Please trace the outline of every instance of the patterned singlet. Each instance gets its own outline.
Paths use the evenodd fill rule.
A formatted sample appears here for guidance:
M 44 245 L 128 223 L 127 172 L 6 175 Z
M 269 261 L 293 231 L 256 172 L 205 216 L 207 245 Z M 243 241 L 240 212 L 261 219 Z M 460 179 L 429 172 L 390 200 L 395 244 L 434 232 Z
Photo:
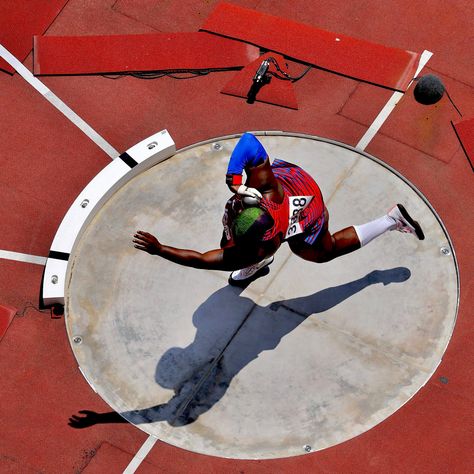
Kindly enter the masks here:
M 285 196 L 283 202 L 279 204 L 268 200 L 262 199 L 260 206 L 271 215 L 275 222 L 274 226 L 265 233 L 264 240 L 269 240 L 281 232 L 286 240 L 296 235 L 303 234 L 305 242 L 309 244 L 314 243 L 324 223 L 324 203 L 320 189 L 312 177 L 298 166 L 276 158 L 272 164 L 272 170 L 276 178 L 282 186 Z
M 265 241 L 270 240 L 281 232 L 285 240 L 301 233 L 306 243 L 310 244 L 314 243 L 324 223 L 324 203 L 320 189 L 312 177 L 300 167 L 276 158 L 271 166 L 276 178 L 282 186 L 284 193 L 284 200 L 279 204 L 264 198 L 260 201 L 260 207 L 271 215 L 274 221 L 274 226 L 265 233 L 263 239 Z M 232 241 L 230 229 L 233 218 L 244 208 L 240 196 L 234 196 L 227 202 L 223 219 L 224 231 L 228 241 Z

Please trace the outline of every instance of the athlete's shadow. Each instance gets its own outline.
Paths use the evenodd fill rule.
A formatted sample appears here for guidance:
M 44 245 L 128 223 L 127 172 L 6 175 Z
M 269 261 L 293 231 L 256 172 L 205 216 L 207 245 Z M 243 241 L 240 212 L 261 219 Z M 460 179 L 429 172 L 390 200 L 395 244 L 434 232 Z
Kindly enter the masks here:
M 194 313 L 193 320 L 196 330 L 195 340 L 185 348 L 175 347 L 168 349 L 161 357 L 156 367 L 155 380 L 161 387 L 174 390 L 174 395 L 168 402 L 148 408 L 121 413 L 122 417 L 135 424 L 166 421 L 173 426 L 183 426 L 193 422 L 222 398 L 234 377 L 263 351 L 276 348 L 282 338 L 293 330 L 309 316 L 326 311 L 369 286 L 378 283 L 387 284 L 406 281 L 411 275 L 410 270 L 404 266 L 391 269 L 372 272 L 360 279 L 339 286 L 328 288 L 308 296 L 275 302 L 266 307 L 257 306 L 250 299 L 240 296 L 243 289 L 230 286 L 223 287 L 210 296 Z M 79 428 L 102 422 L 117 422 L 122 421 L 111 413 L 100 414 L 84 411 L 85 417 L 74 416 L 70 421 L 70 425 Z

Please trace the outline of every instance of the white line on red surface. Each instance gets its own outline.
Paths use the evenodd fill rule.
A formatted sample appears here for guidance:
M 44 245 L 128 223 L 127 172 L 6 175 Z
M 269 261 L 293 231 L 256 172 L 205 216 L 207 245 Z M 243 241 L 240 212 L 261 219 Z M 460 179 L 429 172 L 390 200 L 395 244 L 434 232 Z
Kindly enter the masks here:
M 45 265 L 47 259 L 46 257 L 27 254 L 4 250 L 0 250 L 0 259 L 4 259 L 41 265 Z
M 119 152 L 116 150 L 102 137 L 80 117 L 71 109 L 45 85 L 38 79 L 14 56 L 0 43 L 0 56 L 14 68 L 22 78 L 26 81 L 42 95 L 47 100 L 72 122 L 107 154 L 113 159 L 119 156 Z
M 393 94 L 369 128 L 356 146 L 357 149 L 361 150 L 365 149 L 381 127 L 400 100 L 403 96 L 404 93 L 396 91 Z M 416 78 L 433 54 L 425 49 L 420 58 L 419 65 L 415 73 L 414 79 Z M 413 81 L 411 81 L 408 87 L 409 88 Z
M 141 463 L 148 454 L 158 440 L 155 436 L 150 435 L 136 454 L 125 470 L 124 469 L 123 474 L 133 474 L 137 469 Z

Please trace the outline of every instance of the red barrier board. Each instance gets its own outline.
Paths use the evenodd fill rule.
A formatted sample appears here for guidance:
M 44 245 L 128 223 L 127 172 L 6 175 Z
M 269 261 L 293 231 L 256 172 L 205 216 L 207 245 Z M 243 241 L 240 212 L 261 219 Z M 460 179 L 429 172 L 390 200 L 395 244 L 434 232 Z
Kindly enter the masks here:
M 405 91 L 414 76 L 419 62 L 420 54 L 413 52 L 386 46 L 319 29 L 315 27 L 225 3 L 219 3 L 200 29 L 247 42 L 315 66 L 360 80 L 401 91 Z
M 453 123 L 454 128 L 457 135 L 460 141 L 464 151 L 474 172 L 473 160 L 474 162 L 474 117 L 469 119 L 464 120 Z
M 253 79 L 258 68 L 264 60 L 270 57 L 275 58 L 281 68 L 285 73 L 289 73 L 288 68 L 283 57 L 274 53 L 268 53 L 263 55 L 240 71 L 229 81 L 221 92 L 225 94 L 246 98 L 251 104 L 253 100 L 294 109 L 298 109 L 297 102 L 292 82 L 280 79 L 274 76 L 269 76 L 269 81 L 265 83 L 262 87 L 255 90 L 255 84 Z M 270 64 L 269 71 L 282 77 L 282 74 L 276 68 L 274 64 Z
M 33 36 L 43 34 L 59 13 L 67 2 L 67 0 L 50 0 L 46 1 L 42 0 L 0 0 L 0 43 L 16 57 L 22 62 L 33 48 Z M 12 74 L 16 71 L 10 65 L 0 58 L 0 69 Z
M 0 305 L 0 341 L 5 334 L 17 311 L 16 308 L 6 305 Z
M 34 74 L 41 75 L 116 73 L 143 71 L 199 70 L 212 69 L 229 69 L 243 67 L 258 57 L 259 49 L 254 46 L 202 32 L 193 32 L 189 33 L 162 33 L 126 35 L 66 37 L 38 36 L 34 37 Z

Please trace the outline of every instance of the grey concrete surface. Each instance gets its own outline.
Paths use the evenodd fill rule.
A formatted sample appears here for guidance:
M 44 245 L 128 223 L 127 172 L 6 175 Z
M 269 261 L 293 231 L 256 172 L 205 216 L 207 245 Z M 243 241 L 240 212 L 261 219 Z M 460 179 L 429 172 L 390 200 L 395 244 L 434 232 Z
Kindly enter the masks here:
M 457 271 L 454 253 L 441 222 L 423 197 L 398 175 L 366 155 L 345 146 L 310 137 L 272 134 L 260 137 L 271 158 L 280 158 L 300 165 L 318 180 L 330 213 L 330 231 L 368 221 L 385 213 L 394 203 L 401 202 L 423 224 L 426 240 L 391 231 L 357 252 L 325 264 L 309 264 L 291 253 L 286 243 L 278 251 L 268 274 L 243 289 L 227 286 L 228 273 L 188 269 L 138 251 L 131 244 L 132 235 L 138 228 L 156 234 L 161 241 L 172 246 L 205 250 L 217 247 L 222 233 L 221 219 L 224 204 L 230 195 L 224 181 L 228 158 L 238 139 L 224 138 L 190 147 L 132 180 L 110 199 L 84 233 L 71 260 L 66 297 L 66 323 L 73 351 L 85 376 L 102 398 L 116 411 L 143 430 L 168 443 L 196 452 L 225 457 L 256 459 L 292 456 L 329 447 L 367 431 L 400 408 L 426 383 L 441 360 L 455 325 L 458 297 Z M 73 341 L 77 335 L 83 340 L 79 345 Z

